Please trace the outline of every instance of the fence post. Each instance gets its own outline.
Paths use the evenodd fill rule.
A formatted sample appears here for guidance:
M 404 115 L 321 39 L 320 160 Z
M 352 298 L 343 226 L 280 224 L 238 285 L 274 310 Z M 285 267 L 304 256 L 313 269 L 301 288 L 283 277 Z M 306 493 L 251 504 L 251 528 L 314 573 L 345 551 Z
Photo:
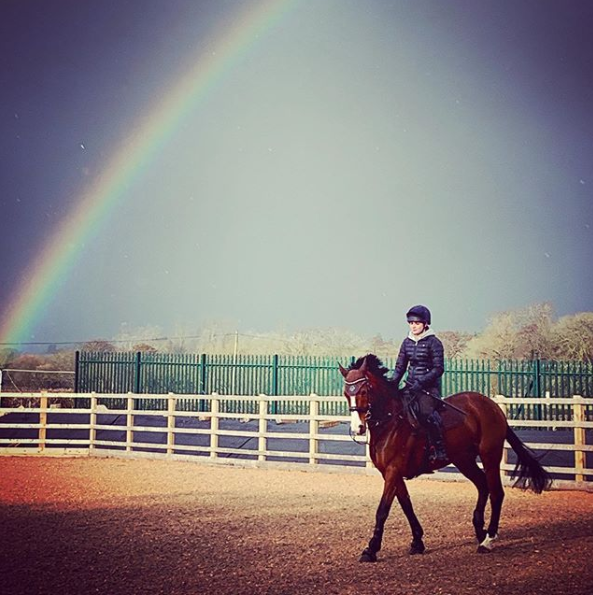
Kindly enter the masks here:
M 92 392 L 91 395 L 90 421 L 89 440 L 89 454 L 92 454 L 93 449 L 95 448 L 96 434 L 97 412 L 97 402 L 98 400 L 95 392 Z
M 550 397 L 551 399 L 551 394 L 549 390 L 544 391 L 544 397 L 546 404 L 544 409 L 547 413 L 548 419 L 555 420 L 553 421 L 558 421 L 559 417 L 558 406 L 556 405 L 548 405 Z M 557 431 L 557 426 L 549 426 L 552 431 Z
M 534 352 L 533 355 L 534 360 L 533 377 L 533 397 L 541 397 L 541 377 L 540 379 L 541 371 L 541 362 L 538 352 Z
M 579 395 L 574 395 L 573 412 L 573 419 L 575 424 L 574 431 L 575 461 L 575 481 L 580 482 L 584 482 L 584 476 L 583 472 L 585 468 L 585 452 L 581 449 L 586 443 L 586 434 L 585 429 L 582 424 L 585 420 L 585 403 L 583 397 Z
M 138 395 L 141 391 L 141 352 L 137 350 L 135 358 L 134 379 L 134 392 Z
M 533 396 L 536 397 L 541 398 L 541 362 L 538 352 L 534 352 L 534 375 Z M 535 417 L 538 421 L 542 419 L 542 406 L 537 404 L 534 408 Z
M 175 394 L 170 392 L 168 395 L 167 425 L 167 455 L 170 455 L 174 454 L 175 436 L 174 429 L 175 431 L 175 420 L 176 402 L 176 398 Z
M 206 381 L 206 373 L 207 357 L 205 353 L 201 353 L 200 357 L 198 370 L 199 374 L 198 379 L 197 393 L 202 395 L 206 394 L 206 390 L 207 386 Z M 206 403 L 205 399 L 199 399 L 198 404 L 198 411 L 201 412 L 206 411 Z
M 319 432 L 319 420 L 317 419 L 319 415 L 319 397 L 314 393 L 310 393 L 310 400 L 309 423 L 309 464 L 312 465 L 318 464 L 317 455 L 319 451 L 318 448 L 317 436 Z
M 272 381 L 272 388 L 271 392 L 272 396 L 277 396 L 279 387 L 278 384 L 279 362 L 279 357 L 276 353 L 273 356 Z M 277 411 L 277 401 L 272 401 L 272 409 L 271 413 L 276 415 Z
M 75 353 L 74 369 L 75 373 L 74 380 L 74 393 L 79 393 L 80 377 L 80 369 L 79 371 L 80 363 L 80 352 L 78 349 Z
M 126 452 L 132 452 L 133 435 L 133 431 L 134 417 L 133 413 L 134 407 L 134 402 L 133 393 L 128 392 L 127 398 L 126 419 Z
M 39 424 L 39 441 L 38 448 L 40 452 L 44 452 L 46 445 L 47 420 L 48 400 L 47 391 L 41 391 L 40 403 Z
M 258 462 L 265 462 L 266 458 L 267 444 L 267 439 L 266 437 L 267 429 L 268 401 L 265 394 L 259 394 L 259 413 L 258 436 Z
M 501 469 L 503 473 L 503 477 L 507 478 L 508 474 L 506 469 L 506 465 L 508 464 L 508 451 L 506 442 L 504 443 L 501 464 Z M 504 400 L 507 398 L 503 395 L 499 394 L 495 396 L 495 401 L 499 406 L 506 418 L 507 418 L 508 408 Z
M 211 433 L 210 442 L 210 459 L 216 459 L 218 455 L 218 439 L 219 423 L 220 401 L 218 398 L 218 393 L 214 392 L 211 397 L 210 435 Z

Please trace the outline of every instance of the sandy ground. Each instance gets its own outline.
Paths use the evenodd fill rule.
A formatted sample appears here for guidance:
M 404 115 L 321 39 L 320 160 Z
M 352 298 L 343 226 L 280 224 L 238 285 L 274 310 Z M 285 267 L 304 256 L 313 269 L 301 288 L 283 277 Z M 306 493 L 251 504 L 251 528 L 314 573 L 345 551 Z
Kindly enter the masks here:
M 357 558 L 370 537 L 383 482 L 378 476 L 218 467 L 158 460 L 71 459 L 0 457 L 0 592 L 8 594 L 203 594 L 430 594 L 581 595 L 593 593 L 593 493 L 554 491 L 538 496 L 508 488 L 502 517 L 500 539 L 491 555 L 477 555 L 471 520 L 476 491 L 468 482 L 441 482 L 419 479 L 408 483 L 415 507 L 425 530 L 426 553 L 420 557 L 407 555 L 411 534 L 396 503 L 387 524 L 383 549 L 376 564 L 360 564 Z

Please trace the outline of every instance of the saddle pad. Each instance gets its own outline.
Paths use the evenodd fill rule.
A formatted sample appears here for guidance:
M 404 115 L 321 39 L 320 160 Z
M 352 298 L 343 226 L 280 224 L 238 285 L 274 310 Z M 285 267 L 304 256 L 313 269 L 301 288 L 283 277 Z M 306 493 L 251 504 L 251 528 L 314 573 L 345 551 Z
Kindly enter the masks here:
M 465 414 L 452 407 L 447 405 L 446 399 L 443 399 L 441 405 L 439 409 L 439 413 L 442 419 L 444 429 L 447 430 L 454 428 L 460 425 L 464 422 L 465 418 Z

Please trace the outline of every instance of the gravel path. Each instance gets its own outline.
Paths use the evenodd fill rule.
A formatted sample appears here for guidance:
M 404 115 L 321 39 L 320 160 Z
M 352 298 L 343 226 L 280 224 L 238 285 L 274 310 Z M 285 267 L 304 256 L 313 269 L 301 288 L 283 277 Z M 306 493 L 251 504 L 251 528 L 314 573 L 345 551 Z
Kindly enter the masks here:
M 2 457 L 0 463 L 0 591 L 11 595 L 78 594 L 101 593 L 107 595 L 196 594 L 420 594 L 589 595 L 593 590 L 593 493 L 554 491 L 538 496 L 508 488 L 502 517 L 500 539 L 491 555 L 476 555 L 471 519 L 476 493 L 468 482 L 440 482 L 418 479 L 408 483 L 417 513 L 425 529 L 426 553 L 422 556 L 407 556 L 410 532 L 396 504 L 387 523 L 383 549 L 376 564 L 359 564 L 358 557 L 370 537 L 382 486 L 380 477 L 342 473 L 316 473 L 207 466 L 193 463 L 146 460 Z

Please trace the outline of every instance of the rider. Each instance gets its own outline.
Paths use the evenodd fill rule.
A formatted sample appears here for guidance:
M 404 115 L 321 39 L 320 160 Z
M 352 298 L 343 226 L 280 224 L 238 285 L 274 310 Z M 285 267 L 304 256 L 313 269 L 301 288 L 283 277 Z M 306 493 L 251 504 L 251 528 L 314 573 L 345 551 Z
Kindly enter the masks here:
M 416 400 L 418 405 L 419 421 L 427 431 L 430 445 L 429 458 L 431 462 L 448 460 L 444 444 L 442 422 L 438 409 L 438 403 L 433 397 L 440 399 L 440 379 L 444 372 L 444 350 L 441 342 L 429 327 L 431 323 L 431 315 L 429 309 L 422 305 L 412 306 L 406 314 L 410 329 L 409 335 L 405 338 L 400 348 L 394 372 L 393 380 L 398 387 L 407 369 L 408 374 L 406 382 L 410 401 Z

